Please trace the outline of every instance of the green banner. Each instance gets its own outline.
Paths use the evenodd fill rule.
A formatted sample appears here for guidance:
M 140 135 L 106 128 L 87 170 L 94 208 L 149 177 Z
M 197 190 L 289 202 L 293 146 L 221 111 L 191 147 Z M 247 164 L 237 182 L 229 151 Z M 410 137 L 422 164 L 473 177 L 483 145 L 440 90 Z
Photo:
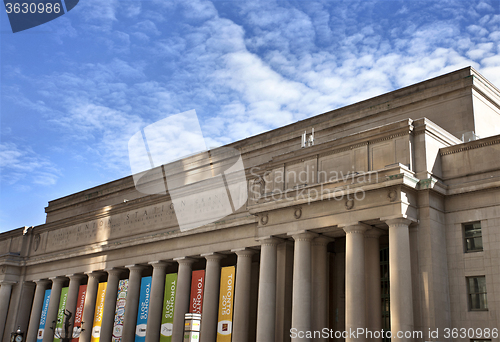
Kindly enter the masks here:
M 64 313 L 66 306 L 67 299 L 69 287 L 63 287 L 61 291 L 60 301 L 59 306 L 57 317 L 56 330 L 59 334 L 59 335 L 64 333 L 63 328 L 65 317 Z M 61 340 L 59 339 L 54 337 L 54 342 L 58 342 Z
M 162 315 L 161 327 L 160 342 L 171 342 L 172 336 L 173 324 L 175 301 L 177 282 L 177 273 L 166 274 L 165 288 L 163 308 Z

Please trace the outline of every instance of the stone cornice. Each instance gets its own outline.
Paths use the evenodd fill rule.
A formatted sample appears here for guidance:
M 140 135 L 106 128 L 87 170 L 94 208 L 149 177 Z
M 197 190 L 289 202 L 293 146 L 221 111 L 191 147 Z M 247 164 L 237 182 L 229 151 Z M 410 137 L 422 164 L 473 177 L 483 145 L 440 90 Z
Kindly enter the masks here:
M 500 143 L 500 135 L 490 137 L 464 143 L 461 144 L 440 149 L 440 156 L 444 156 L 465 151 L 493 145 Z

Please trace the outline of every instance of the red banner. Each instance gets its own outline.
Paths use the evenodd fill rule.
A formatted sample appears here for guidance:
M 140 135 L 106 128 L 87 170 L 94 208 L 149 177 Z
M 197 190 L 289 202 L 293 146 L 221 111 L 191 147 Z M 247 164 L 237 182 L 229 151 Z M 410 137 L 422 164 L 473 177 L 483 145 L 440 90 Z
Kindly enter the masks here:
M 189 313 L 194 313 L 201 314 L 202 312 L 203 297 L 204 285 L 204 281 L 205 271 L 203 270 L 192 271 L 191 295 Z
M 73 330 L 78 330 L 81 326 L 83 316 L 83 312 L 85 300 L 86 293 L 87 289 L 87 285 L 82 285 L 79 287 L 79 291 L 77 299 L 77 303 L 74 318 Z M 71 340 L 73 341 L 71 342 L 78 342 L 80 338 L 75 338 Z

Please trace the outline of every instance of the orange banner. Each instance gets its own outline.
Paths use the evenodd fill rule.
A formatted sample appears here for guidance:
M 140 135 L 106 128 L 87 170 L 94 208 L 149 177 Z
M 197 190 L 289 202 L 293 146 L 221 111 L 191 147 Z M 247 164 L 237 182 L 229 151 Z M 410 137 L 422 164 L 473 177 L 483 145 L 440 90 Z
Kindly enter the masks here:
M 189 313 L 193 313 L 202 314 L 203 295 L 204 287 L 204 282 L 205 270 L 197 270 L 192 272 L 191 294 L 190 299 L 190 304 Z
M 231 342 L 232 328 L 233 305 L 235 274 L 235 269 L 234 265 L 229 267 L 223 267 L 221 270 L 220 295 L 218 319 L 217 336 L 217 342 Z
M 92 332 L 91 342 L 99 342 L 103 315 L 103 313 L 107 283 L 99 283 L 96 302 L 94 318 Z

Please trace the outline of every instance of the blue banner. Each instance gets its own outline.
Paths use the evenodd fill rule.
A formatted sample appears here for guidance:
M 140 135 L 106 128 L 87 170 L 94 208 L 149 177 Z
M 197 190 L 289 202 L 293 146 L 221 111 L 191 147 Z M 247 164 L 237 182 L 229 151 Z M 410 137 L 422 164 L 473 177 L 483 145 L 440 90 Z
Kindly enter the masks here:
M 37 337 L 37 342 L 42 342 L 44 334 L 46 323 L 46 321 L 48 310 L 50 299 L 51 289 L 47 289 L 45 292 L 45 295 L 42 310 Z
M 152 277 L 150 276 L 148 277 L 143 277 L 141 281 L 140 297 L 138 311 L 136 330 L 135 342 L 145 342 L 146 334 L 147 321 L 148 317 L 149 306 L 151 291 L 151 287 Z

